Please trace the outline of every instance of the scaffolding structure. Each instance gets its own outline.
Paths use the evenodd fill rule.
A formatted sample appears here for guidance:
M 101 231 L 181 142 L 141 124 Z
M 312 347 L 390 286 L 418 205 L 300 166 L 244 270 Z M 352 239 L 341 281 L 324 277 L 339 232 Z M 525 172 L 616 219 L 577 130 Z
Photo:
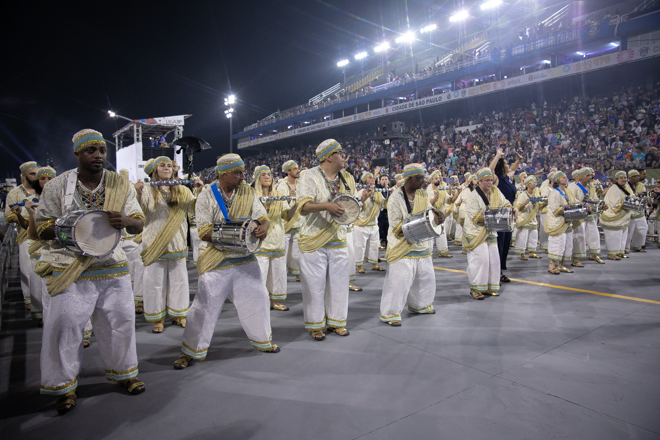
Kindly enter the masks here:
M 174 137 L 173 142 L 183 137 L 183 124 L 174 124 L 160 123 L 156 120 L 164 118 L 151 119 L 143 119 L 133 120 L 117 131 L 113 135 L 118 150 L 124 148 L 124 146 L 132 145 L 142 141 L 144 136 L 150 139 L 159 139 L 166 136 L 174 131 Z M 183 115 L 184 120 L 193 115 Z

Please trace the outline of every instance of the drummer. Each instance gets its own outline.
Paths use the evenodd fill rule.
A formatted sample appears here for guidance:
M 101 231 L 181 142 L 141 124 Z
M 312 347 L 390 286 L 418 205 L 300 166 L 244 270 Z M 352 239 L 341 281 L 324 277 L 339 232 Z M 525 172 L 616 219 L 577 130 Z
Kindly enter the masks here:
M 645 209 L 640 212 L 631 212 L 631 216 L 628 229 L 625 251 L 626 255 L 631 249 L 636 252 L 647 252 L 643 248 L 645 244 L 648 226 Z M 629 187 L 632 193 L 636 196 L 638 200 L 641 200 L 641 194 L 647 190 L 644 185 L 646 170 L 640 172 L 636 170 L 628 171 Z M 642 206 L 646 207 L 646 203 L 642 201 Z M 641 174 L 644 173 L 643 179 Z
M 588 216 L 584 221 L 574 222 L 573 227 L 573 266 L 580 267 L 584 266 L 578 260 L 586 258 L 586 249 L 588 244 L 590 254 L 589 259 L 598 262 L 600 265 L 605 263 L 599 258 L 600 250 L 600 236 L 591 205 L 587 204 L 586 208 L 588 212 Z M 594 176 L 593 170 L 588 167 L 584 167 L 572 173 L 573 181 L 568 185 L 568 189 L 572 192 L 575 197 L 577 203 L 582 204 L 587 200 L 598 200 L 594 186 L 590 182 Z
M 169 185 L 154 186 L 144 189 L 144 181 L 136 182 L 137 196 L 146 217 L 143 235 L 143 249 L 141 253 L 142 261 L 145 267 L 143 279 L 144 307 L 144 316 L 147 321 L 153 323 L 152 333 L 162 333 L 164 329 L 165 315 L 169 315 L 173 320 L 172 324 L 186 327 L 186 317 L 190 303 L 188 273 L 186 265 L 187 250 L 187 226 L 186 217 L 188 213 L 193 212 L 193 197 L 190 189 L 182 185 Z M 155 159 L 145 171 L 149 174 L 152 182 L 167 180 L 173 180 L 173 164 L 171 159 L 166 156 L 160 156 Z
M 353 284 L 356 279 L 356 264 L 354 240 L 353 227 L 354 229 L 354 223 L 346 225 L 346 242 L 349 260 L 349 291 L 362 291 L 363 289 Z M 342 171 L 344 171 L 345 181 L 349 189 L 349 194 L 354 195 L 356 194 L 356 184 L 353 175 L 350 173 L 345 171 L 350 157 L 349 155 L 348 157 L 344 157 L 344 167 Z M 356 209 L 360 209 L 358 205 Z
M 302 221 L 301 215 L 294 215 L 290 220 L 285 222 L 285 245 L 284 245 L 287 268 L 288 273 L 296 276 L 296 281 L 300 282 L 299 258 L 300 252 L 298 244 L 298 237 Z M 282 165 L 282 171 L 287 176 L 276 185 L 276 189 L 285 196 L 296 197 L 296 192 L 297 182 L 300 177 L 301 172 L 297 163 L 293 160 L 289 160 Z
M 286 201 L 272 201 L 264 204 L 268 212 L 268 218 L 270 225 L 267 236 L 259 249 L 255 253 L 261 272 L 261 277 L 267 288 L 270 301 L 270 310 L 289 311 L 288 307 L 278 302 L 287 299 L 287 276 L 285 250 L 284 225 L 283 212 L 288 212 L 291 207 L 296 211 L 294 204 Z M 280 197 L 284 194 L 274 190 L 272 174 L 269 167 L 262 165 L 255 168 L 253 176 L 253 185 L 256 197 Z
M 434 209 L 445 214 L 445 201 L 447 198 L 447 191 L 442 189 L 447 186 L 442 180 L 442 174 L 440 170 L 434 170 L 430 176 L 430 184 L 427 188 L 427 196 Z M 438 256 L 442 258 L 452 258 L 453 256 L 449 253 L 447 240 L 447 236 L 446 232 L 435 238 L 435 244 L 438 249 Z
M 143 227 L 143 216 L 132 185 L 116 173 L 104 169 L 107 155 L 106 143 L 101 133 L 85 128 L 73 136 L 74 153 L 78 160 L 78 168 L 65 172 L 45 185 L 36 215 L 36 223 L 39 239 L 46 240 L 40 262 L 47 263 L 39 275 L 47 278 L 46 287 L 49 295 L 43 295 L 44 309 L 44 325 L 41 356 L 41 393 L 60 396 L 57 406 L 58 414 L 64 414 L 76 407 L 76 390 L 82 363 L 83 330 L 90 317 L 95 326 L 98 343 L 108 381 L 120 383 L 130 394 L 139 394 L 145 391 L 144 383 L 138 380 L 138 362 L 135 343 L 135 317 L 127 258 L 121 247 L 117 246 L 109 255 L 99 258 L 89 258 L 64 249 L 57 253 L 49 252 L 55 245 L 55 220 L 61 217 L 68 209 L 83 210 L 101 209 L 108 212 L 110 225 L 119 230 L 125 227 L 130 234 L 139 234 Z
M 432 242 L 428 240 L 412 243 L 405 238 L 402 232 L 403 221 L 411 216 L 421 214 L 428 210 L 433 210 L 432 221 L 437 225 L 444 223 L 444 214 L 433 207 L 429 201 L 426 190 L 421 189 L 424 177 L 424 170 L 421 164 L 406 164 L 403 174 L 404 184 L 391 195 L 388 204 L 388 217 L 389 223 L 387 251 L 385 257 L 389 265 L 382 292 L 380 307 L 380 320 L 392 326 L 401 326 L 401 313 L 407 301 L 409 312 L 419 314 L 436 314 L 433 305 L 436 288 L 435 274 L 433 266 L 431 248 Z
M 545 226 L 547 215 L 547 202 L 543 202 L 540 206 L 539 248 L 547 254 L 548 252 L 548 235 L 545 230 Z M 552 167 L 546 178 L 540 185 L 540 196 L 547 199 L 552 188 L 554 174 L 558 171 Z
M 462 237 L 462 232 L 465 219 L 465 201 L 469 196 L 474 189 L 477 184 L 477 179 L 475 175 L 470 175 L 466 178 L 465 187 L 461 191 L 455 203 L 455 210 L 458 210 L 457 223 L 457 238 L 461 239 L 461 245 L 463 244 Z M 467 250 L 462 250 L 463 254 L 467 254 Z M 460 238 L 459 236 L 459 226 L 460 227 Z
M 174 369 L 185 369 L 193 360 L 200 361 L 206 358 L 217 320 L 227 298 L 234 304 L 242 327 L 252 344 L 257 350 L 270 353 L 278 353 L 281 349 L 271 342 L 272 336 L 270 321 L 268 293 L 255 255 L 229 250 L 222 250 L 213 245 L 212 231 L 215 225 L 222 223 L 227 219 L 252 219 L 262 223 L 252 232 L 256 238 L 265 240 L 270 226 L 267 213 L 251 186 L 244 182 L 245 164 L 238 154 L 226 154 L 218 159 L 216 169 L 217 179 L 211 187 L 201 192 L 197 200 L 195 210 L 199 233 L 202 240 L 197 266 L 198 276 L 198 290 L 188 314 L 188 322 L 184 332 L 180 357 L 174 362 Z
M 607 260 L 619 260 L 629 257 L 624 253 L 627 237 L 627 231 L 631 216 L 631 211 L 623 208 L 623 203 L 626 197 L 632 196 L 632 192 L 630 188 L 627 184 L 627 175 L 625 171 L 617 171 L 614 175 L 614 184 L 610 186 L 605 194 L 604 201 L 607 208 L 600 216 L 600 224 L 604 231 L 604 237 L 608 252 Z
M 375 179 L 373 173 L 369 172 L 364 172 L 361 177 L 361 182 L 368 187 L 362 189 L 357 193 L 357 197 L 361 199 L 363 206 L 355 225 L 353 236 L 355 241 L 354 245 L 356 258 L 357 272 L 362 274 L 366 273 L 363 267 L 365 258 L 367 262 L 372 264 L 372 270 L 377 271 L 385 271 L 378 264 L 378 255 L 379 235 L 378 216 L 383 206 L 385 201 L 381 192 L 374 192 L 375 186 Z
M 298 183 L 297 194 L 298 208 L 304 217 L 303 224 L 299 238 L 302 293 L 305 326 L 315 341 L 322 341 L 326 338 L 323 329 L 327 326 L 327 332 L 333 332 L 340 336 L 348 336 L 350 332 L 346 329 L 348 309 L 349 258 L 346 240 L 346 226 L 334 222 L 333 216 L 338 217 L 344 213 L 344 207 L 330 201 L 340 194 L 351 194 L 351 189 L 348 185 L 349 174 L 341 169 L 344 167 L 344 158 L 341 145 L 335 139 L 327 139 L 317 146 L 316 153 L 320 165 L 306 171 Z
M 477 300 L 483 300 L 485 295 L 499 296 L 500 282 L 500 264 L 497 243 L 497 232 L 489 231 L 485 226 L 485 210 L 496 210 L 506 207 L 511 207 L 510 203 L 493 183 L 494 177 L 490 168 L 481 168 L 476 174 L 478 183 L 474 191 L 470 193 L 465 202 L 466 206 L 464 226 L 464 248 L 467 252 L 468 264 L 467 273 L 470 291 L 470 295 Z
M 546 220 L 545 229 L 549 236 L 548 243 L 548 249 L 549 261 L 548 272 L 557 276 L 561 272 L 570 273 L 575 271 L 566 268 L 564 263 L 572 261 L 573 241 L 573 222 L 566 220 L 564 216 L 564 208 L 577 202 L 573 192 L 567 188 L 568 178 L 563 171 L 557 171 L 553 176 L 553 190 L 550 191 L 548 198 L 548 208 Z
M 536 187 L 536 179 L 533 175 L 526 178 L 522 183 L 525 188 L 524 192 L 519 192 L 516 201 L 516 207 L 519 211 L 519 215 L 516 224 L 518 232 L 518 238 L 516 242 L 515 252 L 520 255 L 521 260 L 528 260 L 525 252 L 529 252 L 529 258 L 541 259 L 536 253 L 536 249 L 538 240 L 538 228 L 537 213 L 539 209 L 539 203 L 532 203 L 529 199 L 541 196 Z

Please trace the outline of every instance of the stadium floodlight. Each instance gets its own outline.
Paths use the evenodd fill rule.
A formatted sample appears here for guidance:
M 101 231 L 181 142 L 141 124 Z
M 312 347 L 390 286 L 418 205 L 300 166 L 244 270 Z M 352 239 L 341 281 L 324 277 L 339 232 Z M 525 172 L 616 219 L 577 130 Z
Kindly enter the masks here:
M 109 116 L 113 118 L 116 117 L 116 113 L 114 111 L 110 110 L 108 110 L 108 112 Z
M 356 53 L 354 57 L 356 60 L 360 60 L 367 57 L 368 55 L 368 53 L 366 52 L 361 52 L 357 54 Z
M 611 42 L 610 45 L 614 47 L 617 47 L 621 44 L 618 42 Z
M 224 111 L 224 112 L 227 118 L 232 118 L 233 116 L 233 108 L 230 108 Z
M 339 67 L 343 67 L 349 64 L 349 60 L 345 59 L 338 62 L 337 61 L 337 66 Z
M 585 53 L 579 51 L 577 52 L 576 53 L 576 54 L 584 57 L 585 55 Z
M 493 9 L 499 6 L 503 3 L 502 0 L 490 0 L 480 5 L 481 10 Z
M 543 60 L 542 63 L 545 64 L 551 64 L 551 61 L 549 60 Z
M 232 95 L 229 95 L 227 99 L 227 104 L 229 105 L 233 105 L 234 103 L 235 105 L 236 99 L 235 95 L 231 94 Z
M 424 27 L 420 29 L 420 33 L 426 33 L 431 32 L 437 29 L 437 25 L 435 24 L 431 24 L 429 25 Z
M 463 21 L 469 17 L 469 14 L 467 10 L 460 10 L 462 11 L 458 11 L 452 15 L 449 19 L 450 22 L 458 22 Z
M 410 31 L 399 36 L 395 41 L 397 43 L 411 43 L 415 40 L 415 36 L 414 32 Z
M 374 51 L 378 53 L 381 52 L 388 50 L 390 47 L 388 42 L 383 42 L 374 48 Z
M 133 122 L 133 120 L 124 116 L 118 114 L 111 110 L 108 110 L 108 115 L 113 118 L 118 118 L 123 119 L 130 122 Z

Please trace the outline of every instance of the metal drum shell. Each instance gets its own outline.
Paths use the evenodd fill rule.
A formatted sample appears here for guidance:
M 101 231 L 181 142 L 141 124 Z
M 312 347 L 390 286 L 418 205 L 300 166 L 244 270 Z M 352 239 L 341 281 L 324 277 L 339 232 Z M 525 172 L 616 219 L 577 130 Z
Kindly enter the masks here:
M 515 223 L 513 217 L 514 219 L 513 209 L 510 207 L 505 207 L 495 210 L 487 209 L 484 215 L 484 224 L 487 229 L 494 232 L 512 232 Z
M 573 204 L 564 206 L 564 217 L 565 221 L 577 221 L 586 220 L 588 215 L 587 210 L 585 206 L 581 204 Z
M 632 197 L 626 197 L 622 205 L 622 208 L 626 210 L 638 213 L 640 213 L 644 211 L 644 206 L 640 200 L 636 198 Z
M 219 223 L 214 225 L 212 231 L 212 244 L 219 249 L 224 250 L 247 254 L 251 254 L 257 251 L 262 244 L 262 240 L 257 238 L 252 235 L 252 231 L 260 224 L 258 221 L 250 219 L 235 219 Z
M 343 207 L 345 211 L 343 215 L 339 217 L 331 215 L 335 222 L 341 225 L 348 225 L 354 223 L 358 218 L 361 210 L 359 198 L 349 194 L 339 194 L 331 200 L 332 203 L 336 203 Z M 349 209 L 349 207 L 353 207 L 353 210 Z
M 444 224 L 442 223 L 436 227 L 433 226 L 434 219 L 433 210 L 428 210 L 424 212 L 404 219 L 402 226 L 402 231 L 406 240 L 412 243 L 420 242 L 438 237 L 444 233 Z
M 78 243 L 76 236 L 77 229 L 81 224 L 81 220 L 86 216 L 93 213 L 95 216 L 102 213 L 109 218 L 107 212 L 100 210 L 93 210 L 89 211 L 81 210 L 73 210 L 65 213 L 55 221 L 55 239 L 63 248 L 75 253 L 91 257 L 102 258 L 112 253 L 121 241 L 121 231 L 117 229 L 114 230 L 112 235 L 115 235 L 112 247 L 109 246 L 105 249 L 100 250 L 98 253 L 91 253 L 82 249 Z

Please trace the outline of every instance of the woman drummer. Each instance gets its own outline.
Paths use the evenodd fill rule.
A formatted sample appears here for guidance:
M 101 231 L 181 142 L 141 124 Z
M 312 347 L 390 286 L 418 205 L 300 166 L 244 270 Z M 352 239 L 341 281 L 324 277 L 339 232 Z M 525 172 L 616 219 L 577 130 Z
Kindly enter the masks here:
M 186 187 L 181 185 L 169 186 L 153 186 L 144 190 L 144 183 L 140 181 L 136 184 L 137 196 L 145 215 L 145 224 L 142 236 L 144 250 L 140 253 L 144 264 L 143 287 L 144 313 L 146 321 L 154 323 L 152 333 L 163 333 L 166 314 L 175 319 L 172 323 L 185 328 L 189 303 L 189 292 L 188 273 L 186 265 L 187 247 L 187 214 L 194 211 L 192 192 Z M 173 163 L 167 156 L 159 156 L 145 170 L 153 182 L 173 179 Z
M 460 192 L 456 200 L 455 205 L 455 209 L 458 209 L 458 215 L 456 229 L 456 240 L 462 245 L 463 226 L 465 219 L 465 211 L 466 207 L 464 202 L 474 189 L 477 184 L 477 179 L 476 175 L 471 174 L 466 177 L 465 186 Z M 467 251 L 463 250 L 463 253 L 467 255 Z
M 489 168 L 482 168 L 476 173 L 477 185 L 465 200 L 465 217 L 463 235 L 463 247 L 467 252 L 468 265 L 467 272 L 470 291 L 470 295 L 477 300 L 483 300 L 485 295 L 499 296 L 500 280 L 500 268 L 499 253 L 497 247 L 497 233 L 489 230 L 485 226 L 485 211 L 490 210 L 496 210 L 506 207 L 511 207 L 510 203 L 493 183 L 494 178 L 493 173 Z
M 548 249 L 549 261 L 548 272 L 557 275 L 561 272 L 569 273 L 573 273 L 573 271 L 565 267 L 564 262 L 572 262 L 573 235 L 572 222 L 566 221 L 564 215 L 564 209 L 567 205 L 576 203 L 576 200 L 572 192 L 567 188 L 568 180 L 566 174 L 562 171 L 557 171 L 553 177 L 553 187 L 548 196 L 548 209 L 547 211 L 545 229 L 548 234 Z
M 608 188 L 604 198 L 606 209 L 600 216 L 600 224 L 604 231 L 605 241 L 607 247 L 609 260 L 620 260 L 623 258 L 629 258 L 624 253 L 627 236 L 627 230 L 631 216 L 631 212 L 623 208 L 623 203 L 626 198 L 632 195 L 627 184 L 627 175 L 625 171 L 617 171 L 614 176 L 614 184 Z
M 287 294 L 287 272 L 285 252 L 284 220 L 283 215 L 288 216 L 288 212 L 295 213 L 297 205 L 284 201 L 264 202 L 264 206 L 268 212 L 268 217 L 270 224 L 268 233 L 260 248 L 255 253 L 261 272 L 261 276 L 266 285 L 269 295 L 271 310 L 289 311 L 288 307 L 277 302 L 286 300 Z M 270 168 L 264 164 L 255 168 L 253 178 L 256 197 L 276 197 L 285 195 L 274 190 L 273 178 Z M 292 205 L 294 210 L 288 210 Z
M 518 209 L 519 215 L 516 225 L 518 233 L 516 243 L 515 252 L 520 255 L 521 260 L 528 260 L 525 251 L 529 252 L 529 258 L 541 259 L 536 253 L 536 249 L 538 241 L 538 226 L 537 215 L 540 205 L 539 203 L 532 203 L 529 199 L 541 196 L 539 192 L 536 188 L 536 176 L 532 176 L 526 177 L 522 183 L 524 191 L 518 193 L 515 206 Z

